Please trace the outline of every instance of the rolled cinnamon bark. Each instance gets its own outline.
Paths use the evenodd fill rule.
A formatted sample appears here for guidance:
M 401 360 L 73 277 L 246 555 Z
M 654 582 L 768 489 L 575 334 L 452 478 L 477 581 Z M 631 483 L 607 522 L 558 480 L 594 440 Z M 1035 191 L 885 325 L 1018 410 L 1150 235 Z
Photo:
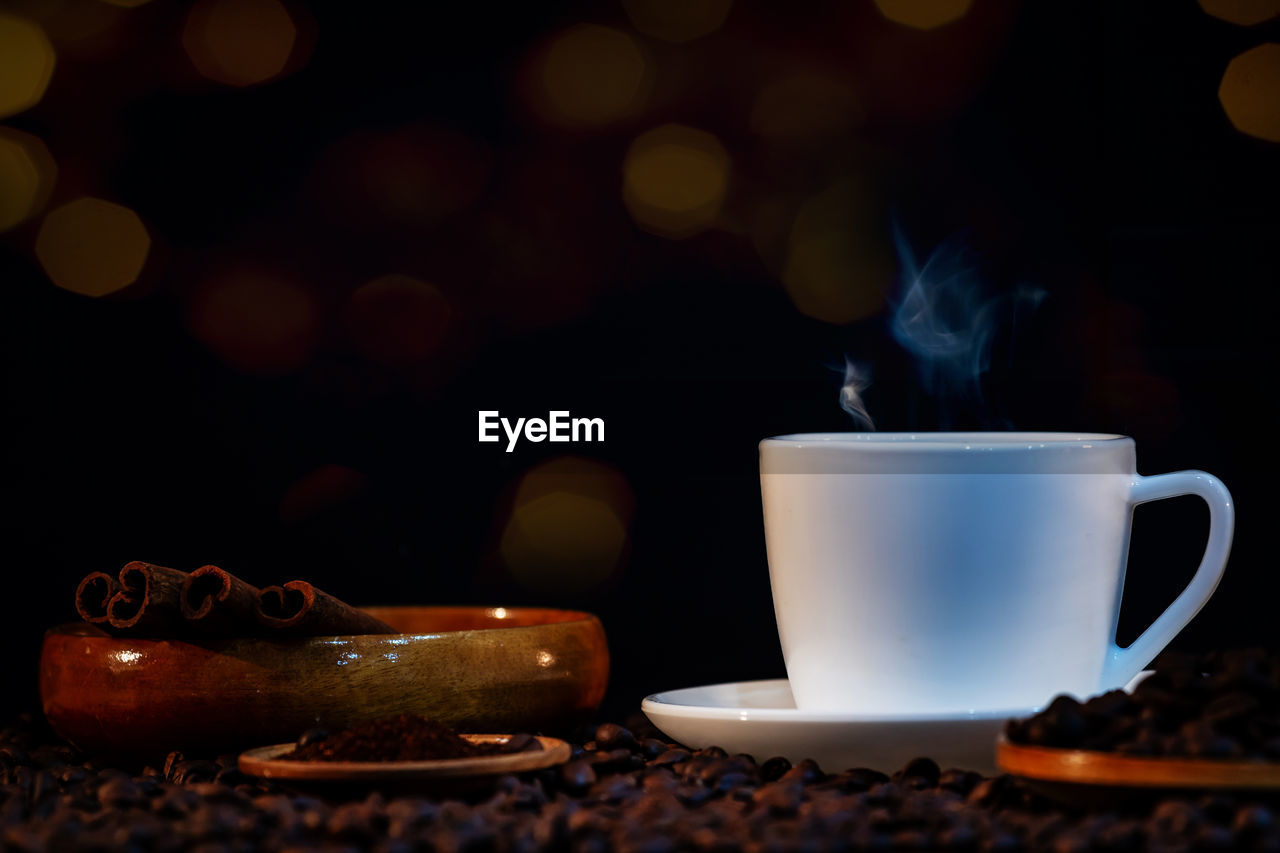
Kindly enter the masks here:
M 106 572 L 96 571 L 85 576 L 75 590 L 75 606 L 78 613 L 85 622 L 107 628 L 108 616 L 108 604 L 119 588 L 117 580 Z
M 182 631 L 185 627 L 181 609 L 181 592 L 188 574 L 178 570 L 134 560 L 125 565 L 119 573 L 119 588 L 107 605 L 107 623 L 114 632 L 153 636 L 171 636 Z
M 255 614 L 260 590 L 217 566 L 207 565 L 195 570 L 186 576 L 181 590 L 180 603 L 181 611 L 188 624 L 206 633 L 230 636 L 255 633 L 260 627 Z
M 346 634 L 381 634 L 396 633 L 394 628 L 366 613 L 339 600 L 304 581 L 294 580 L 279 586 L 273 586 L 262 589 L 257 599 L 257 618 L 262 625 L 274 631 L 290 634 L 316 636 Z

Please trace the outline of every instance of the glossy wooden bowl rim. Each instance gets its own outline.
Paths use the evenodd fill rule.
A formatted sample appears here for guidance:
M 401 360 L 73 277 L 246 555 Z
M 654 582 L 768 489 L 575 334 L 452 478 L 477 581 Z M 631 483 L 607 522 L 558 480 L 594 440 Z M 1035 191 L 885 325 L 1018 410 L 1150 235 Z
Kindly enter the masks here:
M 558 614 L 569 617 L 551 621 L 541 621 L 506 626 L 500 625 L 442 630 L 408 631 L 395 634 L 350 634 L 276 637 L 269 634 L 256 634 L 232 637 L 220 637 L 202 638 L 197 635 L 176 637 L 115 636 L 83 621 L 61 623 L 47 629 L 46 634 L 95 637 L 133 644 L 140 642 L 194 642 L 263 641 L 278 643 L 296 641 L 327 641 L 357 638 L 380 638 L 393 637 L 426 638 L 475 632 L 515 631 L 599 621 L 598 616 L 587 611 L 531 606 L 506 607 L 502 606 L 434 605 L 365 605 L 357 609 L 379 612 L 415 610 L 419 611 L 488 612 L 499 610 L 510 612 L 541 612 Z
M 304 781 L 388 781 L 418 779 L 438 779 L 498 775 L 546 768 L 567 762 L 571 754 L 571 746 L 564 740 L 537 735 L 536 739 L 542 746 L 542 750 L 472 757 L 423 761 L 304 761 L 284 759 L 278 757 L 293 750 L 296 744 L 286 743 L 251 749 L 240 754 L 237 765 L 242 772 L 263 778 Z M 508 734 L 463 734 L 464 738 L 475 743 L 503 742 L 512 736 Z
M 996 766 L 1012 775 L 1040 781 L 1116 787 L 1254 789 L 1280 789 L 1280 762 L 1132 756 L 1110 752 L 1013 744 L 1002 734 L 997 741 Z

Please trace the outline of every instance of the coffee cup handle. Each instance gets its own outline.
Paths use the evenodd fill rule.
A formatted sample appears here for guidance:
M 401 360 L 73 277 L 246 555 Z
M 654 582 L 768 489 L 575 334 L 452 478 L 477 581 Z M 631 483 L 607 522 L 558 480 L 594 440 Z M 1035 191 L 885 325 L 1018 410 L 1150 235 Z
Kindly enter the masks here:
M 1128 647 L 1120 647 L 1112 641 L 1104 677 L 1105 686 L 1116 687 L 1126 684 L 1166 647 L 1200 610 L 1212 595 L 1222 577 L 1231 547 L 1234 525 L 1234 505 L 1229 491 L 1219 479 L 1203 471 L 1191 470 L 1145 477 L 1136 474 L 1131 486 L 1129 508 L 1146 502 L 1183 495 L 1197 495 L 1205 501 L 1210 510 L 1210 524 L 1207 546 L 1199 566 L 1191 581 L 1166 610 Z

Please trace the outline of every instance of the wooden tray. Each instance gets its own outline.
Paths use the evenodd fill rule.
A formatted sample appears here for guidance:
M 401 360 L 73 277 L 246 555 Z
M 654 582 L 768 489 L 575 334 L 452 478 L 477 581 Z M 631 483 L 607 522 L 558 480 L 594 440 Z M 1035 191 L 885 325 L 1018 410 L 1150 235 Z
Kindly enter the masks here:
M 1002 734 L 997 743 L 996 766 L 1009 774 L 1038 782 L 1126 789 L 1191 790 L 1229 790 L 1280 791 L 1280 762 L 1195 759 L 1168 757 L 1137 757 L 1108 752 L 1030 746 L 1010 743 Z

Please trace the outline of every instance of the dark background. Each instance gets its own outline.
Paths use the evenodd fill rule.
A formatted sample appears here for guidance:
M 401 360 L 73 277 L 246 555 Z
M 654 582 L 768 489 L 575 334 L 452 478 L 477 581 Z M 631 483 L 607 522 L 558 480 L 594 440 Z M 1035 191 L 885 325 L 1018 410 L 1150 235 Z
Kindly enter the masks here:
M 41 216 L 0 235 L 5 378 L 3 632 L 6 702 L 30 707 L 40 633 L 73 615 L 71 593 L 82 574 L 140 559 L 188 569 L 214 562 L 262 585 L 302 576 L 355 602 L 537 604 L 588 608 L 603 617 L 615 661 L 606 713 L 631 711 L 648 691 L 781 674 L 761 526 L 755 444 L 769 434 L 850 428 L 836 400 L 845 353 L 873 365 L 867 401 L 880 429 L 998 426 L 1130 433 L 1138 440 L 1141 473 L 1203 467 L 1226 481 L 1239 506 L 1234 554 L 1218 594 L 1177 641 L 1185 649 L 1276 643 L 1270 478 L 1280 148 L 1233 129 L 1216 95 L 1227 62 L 1280 32 L 1275 22 L 1244 28 L 1209 16 L 1194 2 L 976 2 L 960 21 L 924 32 L 886 21 L 870 2 L 736 2 L 717 31 L 678 45 L 637 32 L 619 3 L 289 5 L 301 35 L 286 74 L 242 89 L 201 78 L 179 41 L 190 4 L 157 0 L 135 9 L 26 0 L 0 8 L 42 23 L 59 55 L 43 101 L 3 123 L 43 138 L 60 169 L 48 209 L 90 194 L 136 210 L 154 241 L 140 281 L 97 300 L 54 286 L 33 251 Z M 1030 284 L 1047 294 L 1040 308 L 1000 343 L 983 402 L 942 413 L 887 332 L 887 309 L 837 324 L 802 315 L 782 285 L 788 229 L 806 201 L 830 191 L 850 207 L 829 228 L 886 253 L 892 215 L 918 253 L 961 233 L 992 295 Z M 625 152 L 637 136 L 672 121 L 715 134 L 731 162 L 729 189 L 713 226 L 679 240 L 647 232 L 630 217 L 621 192 Z M 580 21 L 616 28 L 640 44 L 653 77 L 649 97 L 618 121 L 568 128 L 539 112 L 528 93 L 541 49 Z M 583 482 L 604 483 L 628 537 L 616 560 L 578 549 L 572 523 L 552 537 L 581 574 L 563 573 L 553 548 L 514 573 L 500 546 L 521 475 L 565 452 L 592 460 Z M 1208 513 L 1190 498 L 1139 509 L 1119 638 L 1132 639 L 1188 581 L 1202 547 Z M 762 138 L 749 119 L 760 90 L 795 69 L 817 69 L 856 95 L 856 119 L 799 141 Z M 375 311 L 370 333 L 350 297 L 362 283 L 393 272 L 430 282 L 451 306 L 444 339 L 428 353 L 378 350 L 377 340 L 414 331 Z M 364 198 L 341 169 L 369 139 L 399 140 L 428 166 L 403 174 L 459 202 L 388 210 Z M 555 408 L 606 419 L 604 444 L 477 444 L 476 410 L 531 417 Z M 272 320 L 279 302 L 244 297 L 207 323 L 198 313 L 211 282 L 245 268 L 291 281 L 315 301 L 305 334 Z M 831 262 L 855 287 L 860 269 Z M 892 276 L 871 282 L 892 300 Z M 219 337 L 215 323 L 246 324 Z

